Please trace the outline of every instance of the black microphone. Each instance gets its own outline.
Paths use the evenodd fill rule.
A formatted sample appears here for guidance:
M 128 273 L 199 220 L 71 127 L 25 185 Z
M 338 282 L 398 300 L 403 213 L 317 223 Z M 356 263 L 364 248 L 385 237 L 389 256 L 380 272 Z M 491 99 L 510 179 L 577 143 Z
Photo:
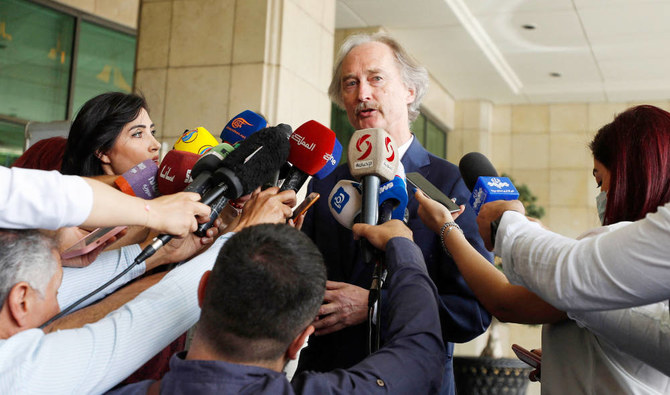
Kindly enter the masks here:
M 239 146 L 222 160 L 220 167 L 209 175 L 214 185 L 201 199 L 202 203 L 209 205 L 222 195 L 229 199 L 234 199 L 252 192 L 266 180 L 268 174 L 279 169 L 283 163 L 287 160 L 290 148 L 288 141 L 285 137 L 286 129 L 290 129 L 289 125 L 281 124 L 275 127 L 270 127 L 253 134 L 241 142 Z M 153 243 L 145 248 L 135 260 L 140 262 L 150 257 L 160 248 L 172 239 L 173 235 L 161 234 L 155 238 Z
M 500 200 L 513 200 L 518 198 L 519 194 L 509 178 L 505 177 L 499 177 L 495 168 L 486 156 L 478 152 L 470 152 L 462 157 L 459 163 L 459 170 L 466 186 L 472 193 L 469 202 L 477 215 L 482 205 L 488 202 Z M 500 219 L 496 219 L 491 224 L 491 244 L 495 245 L 495 239 Z

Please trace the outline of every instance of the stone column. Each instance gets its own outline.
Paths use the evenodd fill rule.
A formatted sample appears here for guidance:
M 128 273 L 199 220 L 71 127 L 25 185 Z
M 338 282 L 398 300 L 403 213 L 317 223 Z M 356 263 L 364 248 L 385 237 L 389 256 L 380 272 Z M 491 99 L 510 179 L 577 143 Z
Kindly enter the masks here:
M 138 43 L 135 80 L 135 90 L 144 94 L 148 101 L 152 118 L 157 126 L 159 139 L 171 145 L 185 129 L 200 126 L 207 128 L 216 138 L 231 117 L 247 108 L 265 115 L 270 124 L 287 123 L 295 128 L 307 120 L 314 119 L 328 126 L 330 115 L 330 102 L 327 96 L 327 89 L 332 71 L 335 10 L 335 0 L 141 0 L 138 27 Z

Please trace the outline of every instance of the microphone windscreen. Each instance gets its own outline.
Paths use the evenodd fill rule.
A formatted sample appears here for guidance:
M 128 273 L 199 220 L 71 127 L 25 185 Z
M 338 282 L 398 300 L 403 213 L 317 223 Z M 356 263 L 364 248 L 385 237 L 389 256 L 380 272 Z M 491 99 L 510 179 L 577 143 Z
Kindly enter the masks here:
M 240 141 L 244 140 L 252 134 L 266 127 L 268 122 L 260 115 L 250 110 L 246 110 L 233 117 L 223 129 L 220 135 L 220 139 L 227 144 L 234 145 Z
M 402 177 L 396 176 L 391 180 L 381 185 L 379 189 L 379 204 L 380 206 L 385 202 L 389 201 L 393 203 L 393 210 L 391 214 L 391 219 L 395 219 L 404 220 L 405 212 L 408 202 L 408 198 L 406 184 Z
M 479 177 L 497 177 L 498 173 L 493 165 L 486 156 L 478 152 L 470 152 L 462 157 L 459 163 L 459 170 L 466 186 L 471 191 L 472 191 Z
M 198 155 L 190 152 L 174 150 L 170 150 L 163 159 L 158 174 L 158 190 L 164 195 L 172 194 L 183 191 L 192 180 L 192 170 L 195 164 L 202 158 Z
M 333 188 L 328 198 L 328 205 L 331 213 L 338 223 L 346 228 L 351 229 L 359 216 L 361 211 L 362 201 L 362 194 L 359 183 L 349 180 L 340 180 Z
M 149 200 L 159 196 L 159 190 L 157 182 L 158 167 L 152 159 L 148 159 L 133 167 L 120 176 L 114 181 L 121 191 L 127 194 Z
M 483 204 L 494 201 L 501 200 L 513 200 L 518 198 L 519 194 L 510 179 L 506 177 L 499 177 L 495 168 L 489 160 L 483 154 L 476 152 L 472 152 L 465 155 L 459 163 L 459 169 L 466 185 L 472 192 L 469 202 L 477 216 Z
M 315 179 L 322 179 L 329 175 L 337 166 L 341 158 L 343 148 L 341 144 L 338 139 L 335 139 L 335 144 L 332 153 L 326 155 L 326 163 L 321 170 L 314 174 Z
M 202 155 L 208 151 L 213 147 L 219 144 L 215 137 L 203 127 L 197 127 L 196 129 L 186 130 L 182 135 L 175 143 L 173 148 L 176 150 L 194 153 L 198 155 Z
M 336 135 L 333 131 L 316 121 L 310 120 L 296 129 L 290 137 L 290 151 L 288 160 L 292 163 L 294 167 L 309 175 L 313 175 L 324 167 L 327 161 L 327 155 L 332 154 L 336 139 Z
M 290 144 L 286 138 L 287 132 L 291 130 L 290 126 L 282 123 L 274 127 L 270 127 L 253 134 L 239 144 L 240 145 L 224 159 L 221 166 L 229 170 L 229 172 L 215 172 L 215 181 L 225 183 L 227 175 L 231 172 L 238 178 L 242 188 L 241 193 L 235 192 L 232 196 L 225 195 L 231 200 L 250 193 L 265 182 L 269 174 L 278 170 L 287 159 L 289 154 Z
M 378 128 L 357 130 L 352 136 L 348 148 L 348 156 L 350 172 L 356 179 L 360 179 L 365 176 L 373 175 L 378 177 L 384 182 L 391 180 L 395 175 L 399 160 L 398 156 L 395 149 L 395 144 L 392 138 L 385 130 Z

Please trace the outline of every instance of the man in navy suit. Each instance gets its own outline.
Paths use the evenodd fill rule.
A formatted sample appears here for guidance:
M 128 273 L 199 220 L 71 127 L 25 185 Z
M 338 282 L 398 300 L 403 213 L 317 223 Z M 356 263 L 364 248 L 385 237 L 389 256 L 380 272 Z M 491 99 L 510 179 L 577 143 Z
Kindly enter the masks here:
M 464 204 L 470 195 L 456 166 L 426 151 L 412 133 L 408 125 L 418 116 L 421 99 L 427 90 L 428 76 L 426 70 L 415 62 L 395 40 L 384 34 L 350 36 L 342 45 L 329 91 L 331 100 L 346 110 L 349 121 L 355 129 L 383 128 L 393 137 L 406 172 L 418 172 L 459 204 Z M 373 268 L 363 263 L 358 245 L 353 239 L 351 231 L 338 224 L 330 213 L 327 199 L 321 199 L 312 211 L 308 213 L 302 229 L 313 239 L 323 254 L 328 271 L 328 281 L 324 302 L 314 323 L 317 336 L 311 338 L 307 349 L 303 350 L 298 370 L 328 371 L 338 367 L 347 368 L 364 358 L 367 348 L 367 303 Z M 439 312 L 447 358 L 441 392 L 445 394 L 454 394 L 452 362 L 453 342 L 466 342 L 484 332 L 490 323 L 490 314 L 479 304 L 457 269 L 455 264 L 442 248 L 439 236 L 423 225 L 417 214 L 418 203 L 410 192 L 408 205 L 409 217 L 408 225 L 414 234 L 414 239 L 421 249 L 431 278 L 437 287 L 441 300 Z M 456 220 L 469 241 L 483 255 L 492 261 L 492 256 L 485 248 L 479 235 L 473 211 L 468 209 Z M 336 183 L 342 179 L 353 179 L 345 163 L 323 180 L 313 180 L 308 189 L 327 197 Z

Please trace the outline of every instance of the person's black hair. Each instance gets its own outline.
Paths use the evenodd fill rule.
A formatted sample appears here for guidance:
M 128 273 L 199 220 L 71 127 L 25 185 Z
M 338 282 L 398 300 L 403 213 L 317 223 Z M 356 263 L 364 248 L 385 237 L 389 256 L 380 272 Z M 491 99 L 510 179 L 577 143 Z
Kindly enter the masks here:
M 109 92 L 97 96 L 87 101 L 81 108 L 73 122 L 69 133 L 62 164 L 61 171 L 64 174 L 84 176 L 95 176 L 104 174 L 101 161 L 96 154 L 105 153 L 111 149 L 124 126 L 135 119 L 143 108 L 149 111 L 145 98 L 135 94 L 127 94 L 120 92 Z
M 229 240 L 220 251 L 206 290 L 198 329 L 204 334 L 207 343 L 216 353 L 236 362 L 269 361 L 278 359 L 287 349 L 293 339 L 313 321 L 323 300 L 326 281 L 326 272 L 321 253 L 311 240 L 303 233 L 287 225 L 263 224 L 244 229 Z

